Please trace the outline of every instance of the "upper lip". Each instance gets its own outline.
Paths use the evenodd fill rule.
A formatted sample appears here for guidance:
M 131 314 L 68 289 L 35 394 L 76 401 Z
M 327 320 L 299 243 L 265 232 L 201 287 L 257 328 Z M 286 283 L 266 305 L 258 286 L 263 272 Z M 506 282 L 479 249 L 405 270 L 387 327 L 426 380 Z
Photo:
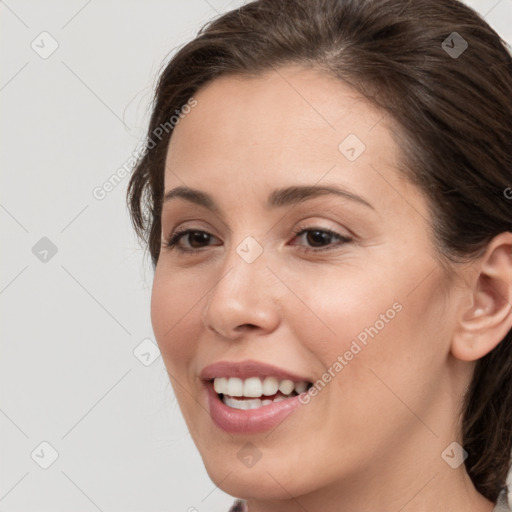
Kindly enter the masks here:
M 311 382 L 306 378 L 270 364 L 265 363 L 252 360 L 245 360 L 243 361 L 220 361 L 204 367 L 200 373 L 200 378 L 204 380 L 211 380 L 220 377 L 237 377 L 243 379 L 251 377 L 265 377 L 270 376 L 275 377 L 280 380 L 290 379 L 294 382 Z

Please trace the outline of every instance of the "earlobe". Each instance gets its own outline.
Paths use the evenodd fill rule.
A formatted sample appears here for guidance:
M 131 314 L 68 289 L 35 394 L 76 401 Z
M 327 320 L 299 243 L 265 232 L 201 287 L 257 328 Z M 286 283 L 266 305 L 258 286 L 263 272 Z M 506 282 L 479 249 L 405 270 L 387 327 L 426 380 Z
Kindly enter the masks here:
M 469 304 L 462 308 L 453 337 L 451 347 L 451 354 L 458 359 L 466 361 L 474 361 L 483 357 L 498 345 L 512 328 L 512 233 L 505 232 L 498 235 L 489 243 L 485 254 L 468 267 L 467 271 L 466 282 L 469 288 L 470 299 Z

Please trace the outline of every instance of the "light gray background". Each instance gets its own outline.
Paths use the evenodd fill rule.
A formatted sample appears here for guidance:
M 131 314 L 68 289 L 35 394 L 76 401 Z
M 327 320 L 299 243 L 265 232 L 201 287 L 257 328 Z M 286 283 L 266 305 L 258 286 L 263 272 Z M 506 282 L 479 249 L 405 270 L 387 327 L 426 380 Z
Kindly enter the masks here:
M 100 201 L 92 193 L 123 165 L 143 138 L 154 82 L 161 65 L 173 49 L 190 39 L 205 21 L 244 2 L 216 0 L 81 0 L 65 1 L 0 0 L 2 55 L 0 86 L 2 144 L 0 204 L 2 251 L 0 294 L 2 313 L 0 441 L 0 512 L 188 511 L 226 512 L 233 500 L 211 483 L 179 412 L 165 369 L 154 343 L 149 312 L 152 272 L 133 234 L 124 201 L 128 177 Z M 478 9 L 501 35 L 512 43 L 512 0 L 475 0 L 467 3 Z M 57 254 L 44 253 L 46 236 L 57 247 Z M 51 44 L 59 46 L 47 59 L 40 56 L 51 49 Z M 59 455 L 52 464 L 52 449 L 40 443 L 47 442 Z

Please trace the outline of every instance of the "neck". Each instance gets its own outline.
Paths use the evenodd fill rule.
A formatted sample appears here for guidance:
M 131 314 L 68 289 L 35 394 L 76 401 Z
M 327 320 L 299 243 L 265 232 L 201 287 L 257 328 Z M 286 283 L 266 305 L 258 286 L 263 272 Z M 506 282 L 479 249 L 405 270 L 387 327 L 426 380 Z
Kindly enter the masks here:
M 407 512 L 430 512 L 434 510 L 442 512 L 492 512 L 495 504 L 476 491 L 463 462 L 454 469 L 446 462 L 447 456 L 458 455 L 445 449 L 457 438 L 454 425 L 445 425 L 449 435 L 438 436 L 419 421 L 417 428 L 403 435 L 397 435 L 397 441 L 388 446 L 385 453 L 381 453 L 378 460 L 374 459 L 362 462 L 360 467 L 329 483 L 324 487 L 308 494 L 277 500 L 266 500 L 254 499 L 248 500 L 248 512 L 299 512 L 319 510 L 323 512 L 361 512 L 385 510 Z M 445 453 L 445 459 L 440 455 Z
M 376 475 L 356 478 L 350 481 L 338 482 L 313 493 L 282 500 L 267 500 L 251 499 L 247 501 L 249 512 L 300 512 L 318 510 L 325 512 L 366 512 L 370 510 L 393 510 L 405 512 L 433 512 L 431 510 L 457 512 L 492 512 L 495 505 L 475 489 L 463 465 L 455 471 L 440 460 L 446 466 L 430 464 L 421 467 L 419 463 L 414 469 L 402 468 L 397 464 L 393 467 L 396 471 L 395 479 L 384 480 Z

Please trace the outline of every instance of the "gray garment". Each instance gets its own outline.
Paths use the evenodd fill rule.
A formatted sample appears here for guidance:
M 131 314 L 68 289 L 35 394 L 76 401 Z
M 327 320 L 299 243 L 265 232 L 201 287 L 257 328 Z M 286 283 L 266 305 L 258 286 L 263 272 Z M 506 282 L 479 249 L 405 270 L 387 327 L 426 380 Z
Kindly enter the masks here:
M 508 502 L 507 489 L 504 489 L 499 496 L 493 512 L 512 512 Z M 248 512 L 246 503 L 242 500 L 236 500 L 229 512 Z
M 512 510 L 509 505 L 508 500 L 508 490 L 506 487 L 500 494 L 498 500 L 494 509 L 493 508 L 493 512 L 512 512 Z

